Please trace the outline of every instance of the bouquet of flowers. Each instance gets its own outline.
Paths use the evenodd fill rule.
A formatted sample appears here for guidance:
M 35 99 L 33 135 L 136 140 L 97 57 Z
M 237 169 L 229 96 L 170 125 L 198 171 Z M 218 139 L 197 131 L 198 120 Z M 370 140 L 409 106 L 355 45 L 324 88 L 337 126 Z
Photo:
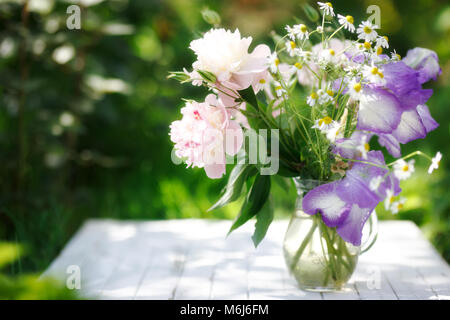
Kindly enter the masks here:
M 284 35 L 272 34 L 275 44 L 273 52 L 265 43 L 258 45 L 249 53 L 252 37 L 242 37 L 239 30 L 212 29 L 189 44 L 197 58 L 192 67 L 192 71 L 172 72 L 170 77 L 197 86 L 204 86 L 211 93 L 201 102 L 186 100 L 186 105 L 181 109 L 182 119 L 171 124 L 170 136 L 175 145 L 175 155 L 184 160 L 188 166 L 204 168 L 209 178 L 221 178 L 231 158 L 237 160 L 221 198 L 212 208 L 218 208 L 236 200 L 244 193 L 245 199 L 230 232 L 255 217 L 256 221 L 253 239 L 255 246 L 262 240 L 273 218 L 270 196 L 271 176 L 292 177 L 300 185 L 303 198 L 300 210 L 319 219 L 326 239 L 328 230 L 333 230 L 343 242 L 361 246 L 362 228 L 377 205 L 384 201 L 386 208 L 395 213 L 402 208 L 405 199 L 400 196 L 400 180 L 408 179 L 414 171 L 414 156 L 422 156 L 430 160 L 429 174 L 438 167 L 442 155 L 438 152 L 433 158 L 419 151 L 406 155 L 401 154 L 401 145 L 425 136 L 439 125 L 432 117 L 426 104 L 433 90 L 421 88 L 423 84 L 431 79 L 435 80 L 441 71 L 436 53 L 424 48 L 411 49 L 403 59 L 394 50 L 389 53 L 388 37 L 377 34 L 379 27 L 366 20 L 357 26 L 352 16 L 336 14 L 331 3 L 318 3 L 321 18 L 312 6 L 308 8 L 314 26 L 301 23 L 286 27 Z M 256 137 L 258 148 L 266 147 L 268 156 L 260 152 L 256 156 L 252 137 Z M 383 152 L 390 154 L 395 160 L 387 164 Z M 308 181 L 320 181 L 309 188 Z M 378 145 L 379 150 L 371 150 L 370 145 Z M 339 250 L 331 245 L 328 250 Z

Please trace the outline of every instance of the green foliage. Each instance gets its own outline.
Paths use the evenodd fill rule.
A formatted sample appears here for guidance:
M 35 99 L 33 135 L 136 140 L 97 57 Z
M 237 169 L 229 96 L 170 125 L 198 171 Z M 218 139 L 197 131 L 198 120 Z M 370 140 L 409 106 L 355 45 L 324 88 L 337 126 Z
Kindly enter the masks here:
M 24 274 L 17 276 L 10 276 L 0 273 L 0 300 L 53 300 L 57 299 L 62 300 L 68 300 L 77 299 L 77 295 L 72 291 L 66 288 L 63 283 L 50 278 L 41 279 L 38 275 Z M 0 268 L 18 259 L 23 250 L 19 245 L 11 243 L 0 243 Z
M 124 219 L 211 218 L 234 218 L 241 208 L 239 199 L 211 212 L 206 211 L 217 199 L 226 182 L 207 179 L 202 169 L 189 169 L 171 162 L 172 146 L 168 137 L 169 122 L 180 118 L 181 97 L 198 100 L 204 97 L 204 92 L 191 85 L 181 86 L 166 77 L 170 70 L 179 70 L 192 63 L 194 56 L 188 48 L 190 40 L 212 27 L 202 19 L 201 10 L 206 6 L 220 14 L 224 25 L 238 27 L 244 36 L 253 35 L 252 50 L 257 42 L 271 42 L 265 36 L 272 30 L 282 31 L 285 25 L 306 14 L 298 1 L 256 1 L 114 0 L 82 8 L 82 30 L 68 30 L 65 25 L 67 3 L 63 1 L 48 1 L 54 4 L 49 12 L 30 11 L 28 15 L 27 29 L 23 27 L 21 1 L 0 1 L 0 181 L 0 238 L 23 244 L 27 254 L 2 269 L 5 274 L 19 274 L 44 271 L 85 219 L 96 217 Z M 437 175 L 419 177 L 402 184 L 408 199 L 405 211 L 396 216 L 378 211 L 383 219 L 410 219 L 419 224 L 446 259 L 450 262 L 450 183 L 450 165 L 445 156 L 450 154 L 448 104 L 450 99 L 448 63 L 450 55 L 448 20 L 448 8 L 439 1 L 423 1 L 412 6 L 404 6 L 400 1 L 376 1 L 382 9 L 382 34 L 389 34 L 390 44 L 404 57 L 408 48 L 419 46 L 437 50 L 444 71 L 437 83 L 432 85 L 435 93 L 427 104 L 441 126 L 424 140 L 415 142 L 403 148 L 403 152 L 418 149 L 431 153 L 439 150 L 445 155 Z M 295 191 L 292 187 L 287 191 L 280 181 L 271 185 L 275 217 L 285 217 L 293 212 Z M 334 2 L 335 11 L 351 14 L 360 22 L 370 1 Z M 298 168 L 282 161 L 280 167 L 286 177 L 297 175 Z M 59 63 L 54 60 L 55 50 L 65 48 L 67 63 Z M 429 164 L 425 162 L 417 162 L 417 172 L 424 172 Z M 266 105 L 266 114 L 272 114 L 272 106 Z M 290 150 L 281 150 L 287 158 Z M 269 36 L 279 41 L 275 32 Z

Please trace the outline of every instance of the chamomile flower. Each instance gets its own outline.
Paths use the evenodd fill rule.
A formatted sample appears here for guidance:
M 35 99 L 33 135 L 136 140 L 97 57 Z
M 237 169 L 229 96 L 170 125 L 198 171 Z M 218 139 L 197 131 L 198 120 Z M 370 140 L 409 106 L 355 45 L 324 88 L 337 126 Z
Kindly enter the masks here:
M 397 178 L 401 180 L 405 180 L 409 178 L 412 174 L 414 171 L 414 160 L 411 160 L 407 162 L 405 160 L 401 159 L 397 161 L 396 161 L 393 167 L 394 169 L 394 174 Z
M 316 120 L 314 126 L 313 124 L 312 128 L 318 129 L 323 132 L 325 132 L 329 130 L 333 125 L 336 121 L 334 121 L 331 117 L 327 116 L 323 117 L 325 118 L 318 119 Z
M 395 49 L 394 49 L 391 55 L 391 60 L 395 61 L 399 61 L 401 60 L 401 56 L 397 53 Z
M 385 48 L 389 48 L 388 37 L 386 36 L 380 36 L 376 38 L 376 46 L 379 47 Z
M 337 15 L 339 24 L 343 25 L 344 27 L 344 29 L 346 29 L 351 32 L 355 32 L 354 19 L 353 17 L 349 15 L 345 16 L 339 14 Z
M 335 15 L 334 10 L 332 4 L 333 3 L 327 2 L 325 3 L 321 2 L 317 2 L 317 5 L 318 3 L 320 9 L 323 10 L 324 15 L 336 16 Z
M 385 82 L 384 75 L 381 69 L 378 67 L 372 62 L 373 63 L 369 66 L 364 66 L 363 69 L 363 74 L 364 78 L 368 80 L 370 82 L 376 84 L 384 84 Z
M 297 24 L 299 25 L 295 25 L 294 28 L 296 31 L 296 35 L 299 40 L 308 39 L 309 37 L 309 35 L 307 27 L 303 24 Z
M 323 32 L 323 27 L 322 26 L 318 26 L 316 29 L 316 31 L 320 34 L 324 33 Z
M 341 138 L 343 137 L 342 126 L 339 122 L 333 121 L 329 126 L 327 129 L 326 136 L 328 140 L 332 143 L 333 143 L 337 140 L 335 139 Z
M 269 68 L 272 73 L 276 73 L 278 69 L 279 63 L 280 65 L 280 60 L 278 59 L 277 54 L 277 53 L 275 52 L 271 54 L 268 59 Z
M 292 69 L 291 67 L 292 72 L 297 72 L 302 69 L 303 69 L 303 64 L 300 62 L 296 62 L 292 67 Z
M 436 156 L 432 158 L 432 163 L 429 168 L 428 170 L 428 174 L 430 174 L 436 169 L 438 169 L 440 162 L 442 158 L 442 154 L 439 152 L 437 152 Z
M 287 93 L 287 92 L 282 86 L 279 82 L 274 82 L 274 87 L 277 97 L 281 97 L 283 95 Z
M 380 28 L 376 25 L 373 25 L 370 21 L 365 21 L 361 23 L 356 31 L 358 34 L 358 38 L 368 42 L 369 42 L 376 40 L 378 33 L 374 30 Z
M 359 144 L 356 149 L 360 152 L 361 156 L 363 159 L 367 159 L 367 154 L 370 150 L 370 146 L 369 145 L 367 136 L 363 135 Z
M 383 176 L 379 175 L 381 176 L 377 176 L 370 181 L 369 186 L 370 190 L 375 191 L 377 191 L 381 184 L 383 180 Z
M 313 91 L 308 97 L 307 100 L 307 104 L 312 107 L 315 106 L 318 101 L 319 95 L 318 96 L 317 92 Z
M 291 40 L 292 41 L 287 41 L 285 44 L 286 50 L 289 54 L 292 57 L 296 55 L 297 47 L 295 42 Z
M 256 82 L 253 86 L 255 92 L 258 92 L 266 88 L 268 84 L 268 82 L 266 78 L 262 77 L 260 79 L 256 81 Z
M 325 104 L 333 100 L 334 95 L 334 91 L 330 88 L 324 88 L 326 89 L 321 89 L 317 92 L 319 96 L 319 103 L 321 104 Z
M 406 199 L 402 197 L 397 201 L 395 201 L 395 202 L 391 204 L 390 211 L 391 209 L 392 214 L 396 214 L 404 208 L 404 204 L 406 200 Z
M 353 100 L 359 100 L 360 96 L 361 97 L 363 86 L 361 82 L 354 80 L 353 80 L 349 83 L 348 88 L 348 92 L 350 96 Z
M 392 189 L 387 189 L 386 192 L 386 197 L 384 201 L 384 206 L 385 210 L 389 210 L 390 209 L 392 204 L 394 203 L 395 199 L 394 193 Z

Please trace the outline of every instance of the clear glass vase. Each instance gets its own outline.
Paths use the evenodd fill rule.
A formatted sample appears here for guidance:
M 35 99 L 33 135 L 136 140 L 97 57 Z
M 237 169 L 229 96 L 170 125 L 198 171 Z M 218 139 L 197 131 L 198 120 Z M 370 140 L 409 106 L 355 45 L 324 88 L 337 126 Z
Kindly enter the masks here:
M 317 181 L 304 181 L 294 178 L 297 189 L 297 198 L 295 211 L 291 219 L 284 239 L 283 248 L 285 260 L 289 271 L 295 278 L 301 289 L 312 291 L 336 291 L 342 289 L 353 273 L 356 267 L 359 255 L 369 249 L 375 241 L 377 232 L 377 221 L 376 212 L 372 213 L 368 222 L 365 227 L 362 246 L 358 247 L 344 241 L 337 233 L 335 229 L 326 226 L 319 215 L 308 215 L 302 211 L 302 200 L 305 193 L 321 183 Z

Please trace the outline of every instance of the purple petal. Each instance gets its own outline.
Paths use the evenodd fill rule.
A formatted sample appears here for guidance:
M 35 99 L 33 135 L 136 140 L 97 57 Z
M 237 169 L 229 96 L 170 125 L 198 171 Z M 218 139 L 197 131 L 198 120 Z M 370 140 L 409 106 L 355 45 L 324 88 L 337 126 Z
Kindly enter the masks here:
M 426 129 L 422 122 L 421 118 L 416 110 L 410 110 L 402 113 L 401 120 L 398 126 L 392 134 L 396 138 L 399 143 L 405 144 L 411 141 L 418 139 L 425 138 L 427 133 Z
M 360 100 L 360 108 L 358 118 L 357 129 L 371 131 L 377 133 L 389 133 L 393 132 L 400 122 L 402 108 L 397 98 L 392 94 L 386 90 L 379 88 L 366 86 Z
M 336 230 L 339 235 L 344 241 L 349 242 L 355 246 L 361 246 L 362 232 L 365 223 L 369 217 L 374 208 L 366 208 L 362 209 L 356 205 L 353 205 L 349 213 L 343 223 L 336 228 Z
M 418 71 L 419 74 L 418 79 L 421 84 L 428 81 L 431 79 L 436 80 L 442 71 L 439 65 L 437 53 L 433 51 L 428 49 L 422 48 L 415 48 L 408 51 L 406 57 L 402 60 L 405 64 L 414 69 Z
M 368 143 L 373 135 L 374 134 L 368 133 L 361 131 L 355 131 L 350 138 L 344 138 L 336 140 L 335 144 L 332 151 L 335 154 L 337 154 L 344 158 L 354 159 L 360 156 L 360 152 L 357 148 L 365 137 L 367 143 Z
M 392 156 L 397 157 L 395 158 L 401 157 L 401 150 L 400 145 L 398 141 L 393 135 L 389 134 L 380 134 L 378 140 L 379 144 L 385 147 Z
M 423 104 L 432 96 L 432 89 L 422 89 L 421 83 L 419 80 L 419 72 L 406 65 L 404 62 L 400 61 L 401 62 L 390 63 L 383 66 L 383 71 L 386 82 L 386 87 L 391 90 L 400 102 L 403 109 L 415 109 L 418 104 Z
M 318 212 L 322 214 L 322 218 L 325 224 L 329 227 L 335 227 L 341 223 L 345 219 L 349 212 L 351 205 L 341 200 L 336 193 L 336 189 L 340 181 L 337 181 L 318 186 L 307 193 L 304 198 L 302 206 L 305 213 L 312 215 L 316 214 Z
M 355 162 L 350 170 L 347 171 L 346 176 L 338 186 L 336 190 L 337 195 L 344 201 L 347 203 L 356 204 L 362 208 L 367 208 L 374 207 L 382 200 L 382 196 L 373 191 L 369 188 L 370 182 L 372 179 L 378 176 L 383 176 L 389 171 L 386 169 L 364 163 Z M 364 161 L 379 165 L 383 165 L 385 164 L 383 155 L 381 151 L 370 151 L 367 155 L 367 159 Z
M 418 105 L 417 107 L 417 111 L 426 129 L 427 133 L 437 128 L 439 125 L 432 117 L 428 108 L 426 105 Z

